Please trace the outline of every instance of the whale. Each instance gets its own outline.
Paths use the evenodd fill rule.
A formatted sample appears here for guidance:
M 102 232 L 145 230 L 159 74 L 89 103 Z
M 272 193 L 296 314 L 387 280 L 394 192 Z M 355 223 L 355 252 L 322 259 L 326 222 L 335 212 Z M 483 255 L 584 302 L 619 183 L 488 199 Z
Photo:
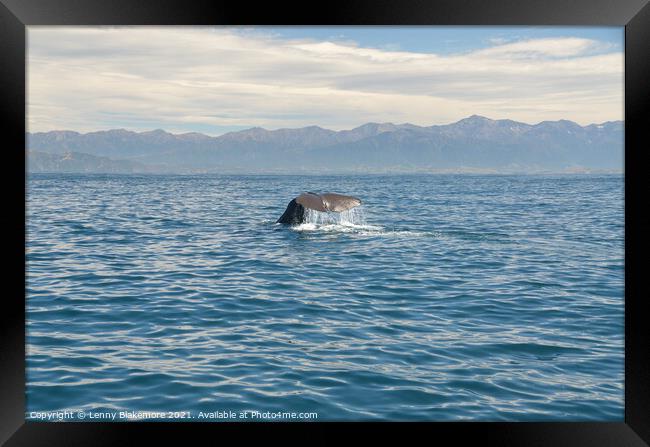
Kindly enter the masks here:
M 361 200 L 355 197 L 336 193 L 324 193 L 320 194 L 312 192 L 304 192 L 290 201 L 285 211 L 276 223 L 292 225 L 298 225 L 304 223 L 307 209 L 323 212 L 342 212 L 361 205 Z

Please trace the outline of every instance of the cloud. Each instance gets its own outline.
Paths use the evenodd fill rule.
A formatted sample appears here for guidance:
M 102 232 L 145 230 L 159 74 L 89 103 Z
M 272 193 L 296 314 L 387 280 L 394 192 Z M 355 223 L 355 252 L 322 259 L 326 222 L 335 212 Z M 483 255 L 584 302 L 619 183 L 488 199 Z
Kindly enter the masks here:
M 494 45 L 501 45 L 508 42 L 508 39 L 501 37 L 494 37 L 488 39 L 488 42 Z
M 512 43 L 501 43 L 496 46 L 475 52 L 478 56 L 514 58 L 521 57 L 567 57 L 580 55 L 598 47 L 598 42 L 590 39 L 566 37 L 567 38 L 550 38 L 526 40 Z
M 234 128 L 261 126 L 269 128 L 296 127 L 316 124 L 333 129 L 350 128 L 369 121 L 409 122 L 421 125 L 450 122 L 472 114 L 534 122 L 550 119 L 570 119 L 583 124 L 623 118 L 623 53 L 607 51 L 600 42 L 569 37 L 501 43 L 468 53 L 444 55 L 362 47 L 354 43 L 281 38 L 276 35 L 245 29 L 218 27 L 29 27 L 28 32 L 28 130 L 72 129 L 82 131 L 122 127 L 137 130 L 160 128 L 188 131 L 199 129 L 214 134 Z

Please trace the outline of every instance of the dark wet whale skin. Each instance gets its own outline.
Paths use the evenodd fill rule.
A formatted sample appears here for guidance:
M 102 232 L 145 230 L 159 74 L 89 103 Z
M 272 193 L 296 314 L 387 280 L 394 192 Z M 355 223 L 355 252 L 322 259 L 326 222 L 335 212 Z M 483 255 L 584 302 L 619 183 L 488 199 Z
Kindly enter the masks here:
M 305 208 L 297 202 L 294 197 L 289 203 L 285 211 L 282 216 L 278 219 L 276 223 L 288 224 L 291 225 L 297 225 L 303 223 L 305 218 Z

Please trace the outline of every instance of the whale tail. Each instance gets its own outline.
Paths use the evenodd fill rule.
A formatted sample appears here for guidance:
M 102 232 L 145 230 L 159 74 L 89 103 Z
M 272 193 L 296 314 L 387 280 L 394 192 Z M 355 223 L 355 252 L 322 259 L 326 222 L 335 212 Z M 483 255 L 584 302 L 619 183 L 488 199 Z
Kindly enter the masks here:
M 282 216 L 278 219 L 277 223 L 281 223 L 294 225 L 303 223 L 305 219 L 305 210 L 308 209 L 324 212 L 342 212 L 361 205 L 361 200 L 355 197 L 334 193 L 317 194 L 312 192 L 306 192 L 291 200 Z

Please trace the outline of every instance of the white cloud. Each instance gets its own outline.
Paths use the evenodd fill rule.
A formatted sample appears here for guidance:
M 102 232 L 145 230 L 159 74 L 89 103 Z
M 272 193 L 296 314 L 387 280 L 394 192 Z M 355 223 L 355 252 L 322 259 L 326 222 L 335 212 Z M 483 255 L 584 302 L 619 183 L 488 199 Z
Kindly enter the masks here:
M 487 40 L 494 45 L 500 45 L 508 42 L 508 39 L 501 37 L 494 37 Z
M 122 28 L 92 27 L 28 27 L 28 130 L 71 129 L 82 131 L 121 127 L 139 130 L 158 127 L 193 131 L 197 126 L 216 130 L 234 126 L 297 127 L 315 124 L 335 129 L 348 128 L 370 121 L 408 122 L 423 125 L 453 121 L 472 114 L 534 122 L 550 119 L 571 119 L 582 124 L 619 119 L 623 116 L 623 53 L 593 53 L 602 47 L 599 42 L 571 37 L 510 42 L 465 54 L 441 55 L 384 49 L 365 48 L 349 42 L 322 42 L 306 40 L 283 40 L 270 34 L 243 32 L 230 28 L 144 27 Z
M 583 54 L 591 49 L 598 47 L 598 42 L 590 39 L 566 37 L 568 38 L 550 38 L 526 40 L 517 42 L 500 44 L 491 48 L 485 49 L 477 52 L 476 54 L 481 56 L 500 57 L 569 57 Z

